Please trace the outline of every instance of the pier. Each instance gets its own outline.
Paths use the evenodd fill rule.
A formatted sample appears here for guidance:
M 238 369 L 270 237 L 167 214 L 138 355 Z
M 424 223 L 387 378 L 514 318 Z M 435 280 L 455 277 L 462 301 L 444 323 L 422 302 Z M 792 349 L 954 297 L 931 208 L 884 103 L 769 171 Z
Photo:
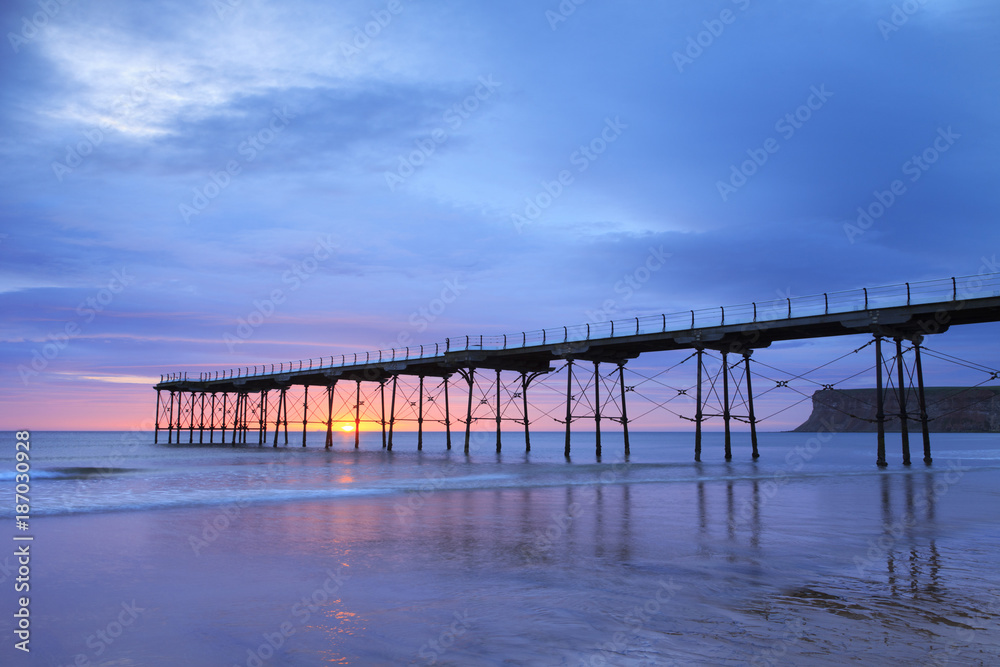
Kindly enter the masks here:
M 525 451 L 531 451 L 531 388 L 539 378 L 565 373 L 563 417 L 566 458 L 571 455 L 573 422 L 594 421 L 597 457 L 602 455 L 602 420 L 622 426 L 624 455 L 629 455 L 628 395 L 635 390 L 626 380 L 627 363 L 646 353 L 676 351 L 682 359 L 675 365 L 693 364 L 696 380 L 693 387 L 676 388 L 677 396 L 694 396 L 693 415 L 678 415 L 693 423 L 694 461 L 702 460 L 702 428 L 709 418 L 724 422 L 724 459 L 732 459 L 732 421 L 749 425 L 752 458 L 760 457 L 753 390 L 764 382 L 781 388 L 789 380 L 773 379 L 759 358 L 773 342 L 863 334 L 871 339 L 848 355 L 872 347 L 876 393 L 876 465 L 887 466 L 884 399 L 887 391 L 894 390 L 900 418 L 902 464 L 911 465 L 910 430 L 919 431 L 924 463 L 932 462 L 922 359 L 925 337 L 946 333 L 952 327 L 1000 320 L 1000 273 L 991 273 L 807 296 L 498 335 L 469 335 L 429 344 L 192 374 L 182 372 L 163 375 L 156 386 L 155 442 L 167 431 L 167 442 L 217 442 L 289 445 L 289 423 L 301 426 L 301 446 L 305 446 L 309 424 L 325 424 L 327 449 L 333 445 L 333 422 L 352 421 L 355 447 L 359 447 L 362 422 L 381 427 L 383 449 L 392 450 L 394 427 L 403 422 L 416 422 L 418 450 L 423 448 L 425 423 L 443 425 L 448 450 L 457 435 L 468 454 L 472 425 L 478 421 L 495 421 L 497 452 L 501 451 L 503 422 L 514 422 L 523 427 Z M 956 360 L 984 373 L 984 383 L 998 378 L 997 370 L 966 360 Z M 451 392 L 458 384 L 465 406 L 452 404 Z M 719 368 L 710 374 L 705 363 L 709 355 Z M 915 391 L 916 405 L 906 404 L 909 391 Z

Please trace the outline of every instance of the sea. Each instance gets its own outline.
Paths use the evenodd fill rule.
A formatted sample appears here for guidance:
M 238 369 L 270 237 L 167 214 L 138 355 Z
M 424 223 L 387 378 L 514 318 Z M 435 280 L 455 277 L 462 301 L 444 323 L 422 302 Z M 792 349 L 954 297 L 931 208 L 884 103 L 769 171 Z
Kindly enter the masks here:
M 725 462 L 722 433 L 705 433 L 701 463 L 693 461 L 694 434 L 634 432 L 626 459 L 621 432 L 604 432 L 602 456 L 596 456 L 594 432 L 573 433 L 571 459 L 563 456 L 564 433 L 532 432 L 530 453 L 520 432 L 504 432 L 499 453 L 494 432 L 473 432 L 469 455 L 463 452 L 464 433 L 454 433 L 451 451 L 442 432 L 425 433 L 420 452 L 415 432 L 394 433 L 393 451 L 383 450 L 381 432 L 335 434 L 332 449 L 324 449 L 325 432 L 295 433 L 279 446 L 200 443 L 166 443 L 147 432 L 30 432 L 29 515 L 25 531 L 15 527 L 15 432 L 3 433 L 0 557 L 0 665 L 216 666 L 313 665 L 999 665 L 1000 654 L 1000 437 L 996 434 L 931 434 L 933 464 L 925 465 L 919 435 L 911 435 L 912 466 L 901 464 L 900 434 L 887 434 L 888 468 L 877 468 L 875 433 L 759 433 L 760 459 L 752 460 L 748 433 L 733 434 L 733 459 Z M 16 648 L 19 597 L 30 596 L 30 653 Z M 14 592 L 21 574 L 15 548 L 30 543 L 29 592 Z

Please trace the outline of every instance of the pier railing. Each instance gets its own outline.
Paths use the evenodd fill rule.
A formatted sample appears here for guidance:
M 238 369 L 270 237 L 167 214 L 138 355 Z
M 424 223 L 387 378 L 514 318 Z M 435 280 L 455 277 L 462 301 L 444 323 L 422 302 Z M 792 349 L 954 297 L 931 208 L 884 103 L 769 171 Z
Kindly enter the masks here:
M 441 357 L 445 353 L 463 351 L 501 351 L 577 342 L 684 331 L 730 325 L 750 325 L 809 317 L 876 310 L 884 308 L 959 302 L 970 299 L 1000 296 L 1000 273 L 984 274 L 795 297 L 790 296 L 762 302 L 645 316 L 498 335 L 480 335 L 449 338 L 442 342 L 272 364 L 249 366 L 213 372 L 203 372 L 191 377 L 186 372 L 161 375 L 161 382 L 196 380 L 202 381 L 262 377 L 312 370 L 322 370 Z

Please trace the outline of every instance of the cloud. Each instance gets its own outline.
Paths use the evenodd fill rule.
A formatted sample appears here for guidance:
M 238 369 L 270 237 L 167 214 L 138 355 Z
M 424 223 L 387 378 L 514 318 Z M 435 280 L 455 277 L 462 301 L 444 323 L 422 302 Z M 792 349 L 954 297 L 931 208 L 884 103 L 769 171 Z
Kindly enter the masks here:
M 583 322 L 610 300 L 623 317 L 977 272 L 1000 245 L 998 193 L 989 180 L 998 142 L 993 120 L 1000 96 L 987 63 L 996 61 L 997 8 L 987 1 L 930 2 L 885 40 L 877 24 L 893 7 L 858 1 L 773 6 L 752 2 L 720 33 L 682 73 L 673 60 L 722 10 L 699 3 L 586 3 L 553 30 L 541 6 L 468 6 L 450 1 L 407 3 L 387 21 L 380 3 L 244 2 L 219 16 L 210 3 L 148 6 L 134 3 L 71 3 L 0 63 L 0 234 L 0 305 L 4 310 L 0 363 L 18 388 L 17 367 L 72 322 L 82 329 L 47 367 L 62 378 L 157 377 L 162 370 L 230 367 L 481 333 L 498 333 Z M 844 232 L 874 200 L 949 127 L 961 136 L 861 236 Z M 277 289 L 285 303 L 232 352 L 222 339 Z M 566 171 L 574 178 L 520 234 L 511 219 Z M 724 201 L 718 188 L 771 138 L 780 146 Z M 80 312 L 123 268 L 136 278 L 89 322 Z M 670 258 L 626 298 L 620 284 L 660 248 Z M 833 94 L 790 134 L 778 127 L 824 85 Z M 432 319 L 422 316 L 450 279 L 465 285 L 460 297 Z M 485 76 L 501 84 L 454 123 L 447 114 L 472 97 Z M 0 21 L 14 32 L 37 4 L 5 5 Z M 296 279 L 322 238 L 332 248 L 329 257 Z M 596 143 L 610 118 L 628 126 L 614 142 Z M 414 169 L 396 188 L 386 182 L 404 161 Z M 410 160 L 438 129 L 447 138 Z M 580 150 L 602 148 L 581 169 Z

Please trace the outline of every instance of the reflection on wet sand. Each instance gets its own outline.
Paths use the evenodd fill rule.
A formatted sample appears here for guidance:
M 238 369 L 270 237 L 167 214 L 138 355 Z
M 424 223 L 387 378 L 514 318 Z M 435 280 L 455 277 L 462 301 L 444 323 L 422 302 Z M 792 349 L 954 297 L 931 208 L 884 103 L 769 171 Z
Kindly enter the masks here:
M 901 480 L 884 475 L 880 478 L 880 493 L 883 527 L 882 534 L 872 544 L 867 555 L 870 560 L 879 551 L 885 555 L 885 580 L 892 597 L 905 597 L 915 600 L 926 598 L 941 601 L 945 595 L 939 574 L 941 565 L 934 532 L 935 510 L 938 493 L 934 490 L 935 476 L 928 472 L 922 474 L 923 488 L 915 494 L 914 487 L 914 475 L 909 474 L 903 475 Z M 896 486 L 895 495 L 903 494 L 903 510 L 894 509 L 892 486 Z M 921 540 L 921 535 L 928 535 L 926 540 Z

